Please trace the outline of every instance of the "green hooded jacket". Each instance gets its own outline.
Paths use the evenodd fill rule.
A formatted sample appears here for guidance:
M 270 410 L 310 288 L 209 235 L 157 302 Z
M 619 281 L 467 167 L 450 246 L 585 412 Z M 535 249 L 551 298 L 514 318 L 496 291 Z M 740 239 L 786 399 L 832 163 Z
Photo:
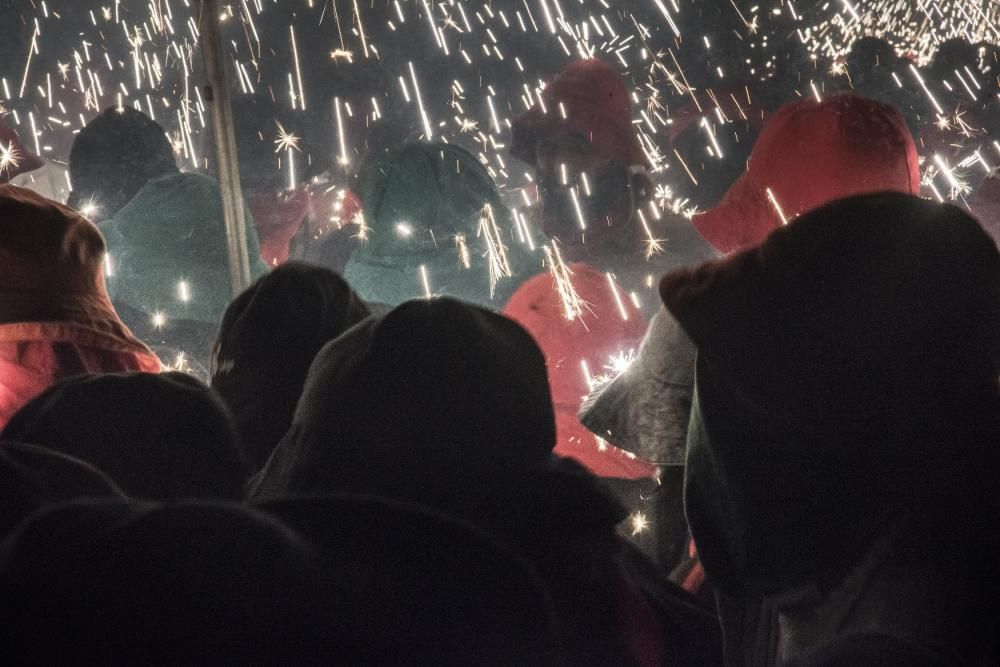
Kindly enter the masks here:
M 509 211 L 502 205 L 493 180 L 475 157 L 460 147 L 448 144 L 414 142 L 395 147 L 380 159 L 368 165 L 360 174 L 360 194 L 363 204 L 367 237 L 353 254 L 345 270 L 345 278 L 364 300 L 394 306 L 411 299 L 426 297 L 428 291 L 435 296 L 446 295 L 499 311 L 521 282 L 542 270 L 540 251 L 534 255 L 520 239 Z M 491 278 L 490 260 L 495 266 Z
M 231 299 L 225 230 L 219 187 L 213 179 L 196 173 L 179 173 L 154 179 L 142 188 L 131 201 L 101 227 L 108 246 L 110 273 L 107 282 L 113 299 L 150 314 L 159 313 L 166 317 L 217 323 Z M 258 239 L 248 211 L 246 230 L 251 275 L 254 279 L 267 272 L 267 267 L 260 258 Z

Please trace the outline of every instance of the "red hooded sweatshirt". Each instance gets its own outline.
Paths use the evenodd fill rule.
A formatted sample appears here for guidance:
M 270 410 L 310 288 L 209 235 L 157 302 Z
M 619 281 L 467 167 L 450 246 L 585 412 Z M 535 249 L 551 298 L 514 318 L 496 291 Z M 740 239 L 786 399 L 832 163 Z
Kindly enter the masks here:
M 78 374 L 133 371 L 160 372 L 160 363 L 156 356 L 132 335 L 116 314 L 107 293 L 103 274 L 105 242 L 95 226 L 76 212 L 25 189 L 0 184 L 0 429 L 19 408 L 59 379 Z
M 583 399 L 591 391 L 584 364 L 593 376 L 608 372 L 607 366 L 612 358 L 635 350 L 646 329 L 646 320 L 621 288 L 612 284 L 608 276 L 583 263 L 570 265 L 572 284 L 582 302 L 582 311 L 572 319 L 566 318 L 566 310 L 551 274 L 540 274 L 521 284 L 502 312 L 523 326 L 533 337 L 545 355 L 556 416 L 557 434 L 556 454 L 576 459 L 597 476 L 630 479 L 652 478 L 656 466 L 597 438 L 578 421 L 577 414 Z
M 917 195 L 920 187 L 920 173 L 916 146 L 901 114 L 892 106 L 851 94 L 843 94 L 817 102 L 811 98 L 794 102 L 783 107 L 766 123 L 752 151 L 746 172 L 732 185 L 718 206 L 694 217 L 692 222 L 705 239 L 721 252 L 728 253 L 757 245 L 771 232 L 795 217 L 829 202 L 849 196 L 888 190 Z

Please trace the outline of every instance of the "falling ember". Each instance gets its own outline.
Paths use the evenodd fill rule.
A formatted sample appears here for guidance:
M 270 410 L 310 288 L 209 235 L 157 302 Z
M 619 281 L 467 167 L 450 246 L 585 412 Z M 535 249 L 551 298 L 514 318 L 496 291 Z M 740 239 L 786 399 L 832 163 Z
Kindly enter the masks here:
M 166 322 L 166 318 L 164 314 L 158 311 L 152 315 L 151 321 L 153 325 L 156 329 L 160 329 L 164 326 Z
M 776 198 L 773 192 L 770 188 L 766 188 L 766 192 L 769 199 L 779 216 L 781 220 L 783 225 L 788 225 L 788 220 Z
M 456 234 L 455 241 L 459 256 L 460 262 L 465 269 L 471 269 L 471 255 L 467 243 L 466 238 L 464 234 Z
M 496 285 L 500 279 L 509 277 L 513 275 L 501 233 L 495 219 L 492 204 L 486 203 L 483 208 L 479 225 L 479 233 L 484 239 L 486 243 L 486 256 L 490 280 L 490 295 L 492 299 L 495 294 Z
M 432 298 L 433 294 L 431 288 L 427 269 L 425 265 L 420 265 L 419 269 L 420 273 L 425 296 L 428 299 Z
M 103 261 L 105 276 L 110 278 L 114 276 L 114 270 L 112 260 L 110 253 L 106 253 L 104 256 L 104 261 Z
M 563 307 L 564 318 L 571 321 L 582 317 L 585 306 L 585 302 L 581 299 L 572 282 L 573 274 L 564 262 L 558 248 L 557 242 L 553 240 L 550 247 L 545 245 L 543 249 L 552 277 Z
M 190 290 L 189 286 L 187 282 L 182 280 L 178 284 L 178 299 L 182 302 L 187 304 L 190 300 Z
M 338 96 L 334 100 L 335 113 L 337 125 L 339 150 L 340 154 L 337 160 L 341 166 L 346 166 L 350 162 L 347 154 L 346 141 L 341 109 L 341 102 Z
M 570 189 L 571 198 L 577 218 L 579 226 L 581 230 L 586 230 L 586 222 L 579 200 L 576 188 L 575 187 Z
M 5 147 L 3 144 L 0 144 L 0 174 L 13 172 L 19 166 L 19 158 L 17 149 L 12 142 L 11 144 Z
M 612 273 L 608 272 L 606 275 L 608 283 L 621 317 L 625 321 L 629 321 L 629 316 Z
M 632 535 L 636 536 L 643 532 L 649 528 L 650 523 L 643 513 L 637 511 L 630 516 L 630 522 L 632 530 Z
M 648 261 L 653 255 L 660 254 L 663 250 L 663 239 L 658 239 L 654 237 L 642 209 L 637 209 L 638 216 L 642 227 L 646 235 L 644 242 L 646 248 L 644 252 L 644 258 Z
M 421 90 L 418 83 L 414 66 L 411 60 L 408 64 L 414 91 L 424 128 L 425 137 L 429 142 L 433 137 L 433 130 L 423 102 Z

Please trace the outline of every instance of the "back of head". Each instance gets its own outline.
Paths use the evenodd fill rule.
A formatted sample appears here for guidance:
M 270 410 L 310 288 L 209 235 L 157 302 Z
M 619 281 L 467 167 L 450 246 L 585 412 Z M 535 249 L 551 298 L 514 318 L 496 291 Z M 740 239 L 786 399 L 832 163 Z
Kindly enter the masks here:
M 4 544 L 0 569 L 2 621 L 9 632 L 4 657 L 13 664 L 76 662 L 115 664 L 275 664 L 325 658 L 321 638 L 332 622 L 324 610 L 322 579 L 314 551 L 298 535 L 269 516 L 235 505 L 199 503 L 168 505 L 84 501 L 43 510 L 24 523 Z
M 868 36 L 856 40 L 852 45 L 847 57 L 848 72 L 853 76 L 861 75 L 874 68 L 882 68 L 889 72 L 894 69 L 899 58 L 891 44 L 883 38 Z
M 233 301 L 227 309 L 220 327 L 213 354 L 211 383 L 233 411 L 247 456 L 256 469 L 262 467 L 270 453 L 289 427 L 311 363 L 322 346 L 368 316 L 368 308 L 341 277 L 328 269 L 297 263 L 286 263 L 260 279 Z
M 75 138 L 70 154 L 70 175 L 73 186 L 69 204 L 75 208 L 89 211 L 95 219 L 104 220 L 111 218 L 135 196 L 150 180 L 178 171 L 172 146 L 161 126 L 141 112 L 128 107 L 109 107 L 84 127 Z
M 761 246 L 721 261 L 666 275 L 659 289 L 666 305 L 698 348 L 696 400 L 688 440 L 686 504 L 689 521 L 709 576 L 739 572 L 771 583 L 815 575 L 818 568 L 850 566 L 888 516 L 915 512 L 924 528 L 910 537 L 923 543 L 921 559 L 945 542 L 961 553 L 963 540 L 976 539 L 980 517 L 989 517 L 998 462 L 994 444 L 1000 440 L 1000 253 L 979 225 L 959 209 L 894 192 L 843 199 L 813 211 L 772 234 Z M 721 535 L 739 544 L 710 544 Z
M 901 114 L 891 106 L 851 94 L 841 94 L 818 102 L 810 98 L 791 103 L 783 107 L 767 121 L 751 153 L 746 172 L 731 186 L 718 206 L 693 218 L 693 224 L 710 243 L 722 252 L 730 252 L 755 245 L 787 221 L 836 199 L 865 193 L 893 191 L 914 195 L 919 194 L 920 174 L 916 146 Z
M 511 320 L 450 298 L 406 302 L 380 319 L 370 318 L 327 345 L 314 361 L 290 431 L 264 470 L 265 487 L 271 491 L 370 490 L 370 482 L 412 477 L 414 469 L 434 470 L 446 475 L 530 468 L 545 460 L 556 440 L 553 414 L 543 355 L 527 333 Z
M 464 665 L 550 665 L 559 663 L 558 633 L 549 596 L 535 571 L 521 558 L 472 525 L 420 507 L 373 497 L 336 496 L 332 497 L 270 501 L 259 508 L 273 514 L 317 546 L 326 568 L 336 577 L 332 599 L 345 626 L 341 632 L 354 642 L 339 651 L 345 663 Z
M 930 67 L 930 73 L 936 80 L 941 81 L 954 77 L 956 69 L 965 77 L 967 73 L 962 69 L 967 67 L 971 72 L 976 72 L 980 69 L 979 62 L 979 48 L 963 38 L 956 37 L 946 40 L 940 44 Z
M 155 499 L 176 499 L 190 497 L 239 498 L 248 472 L 238 449 L 238 438 L 231 415 L 219 399 L 203 384 L 183 373 L 158 374 L 118 374 L 72 378 L 58 383 L 20 410 L 4 428 L 3 437 L 37 444 L 75 456 L 107 472 L 130 496 Z

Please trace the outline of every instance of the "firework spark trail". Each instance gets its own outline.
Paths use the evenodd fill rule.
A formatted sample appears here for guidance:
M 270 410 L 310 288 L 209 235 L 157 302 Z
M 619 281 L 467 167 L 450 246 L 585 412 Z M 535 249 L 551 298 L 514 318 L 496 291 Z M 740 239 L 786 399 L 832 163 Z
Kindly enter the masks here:
M 478 234 L 484 238 L 486 245 L 486 255 L 490 284 L 490 299 L 495 295 L 496 286 L 499 280 L 513 276 L 506 248 L 498 225 L 496 221 L 493 206 L 487 202 L 483 208 L 480 218 Z
M 582 319 L 586 305 L 577 292 L 572 281 L 573 274 L 563 260 L 556 241 L 554 239 L 550 245 L 543 246 L 543 250 L 547 264 L 563 308 L 563 315 L 567 320 Z

